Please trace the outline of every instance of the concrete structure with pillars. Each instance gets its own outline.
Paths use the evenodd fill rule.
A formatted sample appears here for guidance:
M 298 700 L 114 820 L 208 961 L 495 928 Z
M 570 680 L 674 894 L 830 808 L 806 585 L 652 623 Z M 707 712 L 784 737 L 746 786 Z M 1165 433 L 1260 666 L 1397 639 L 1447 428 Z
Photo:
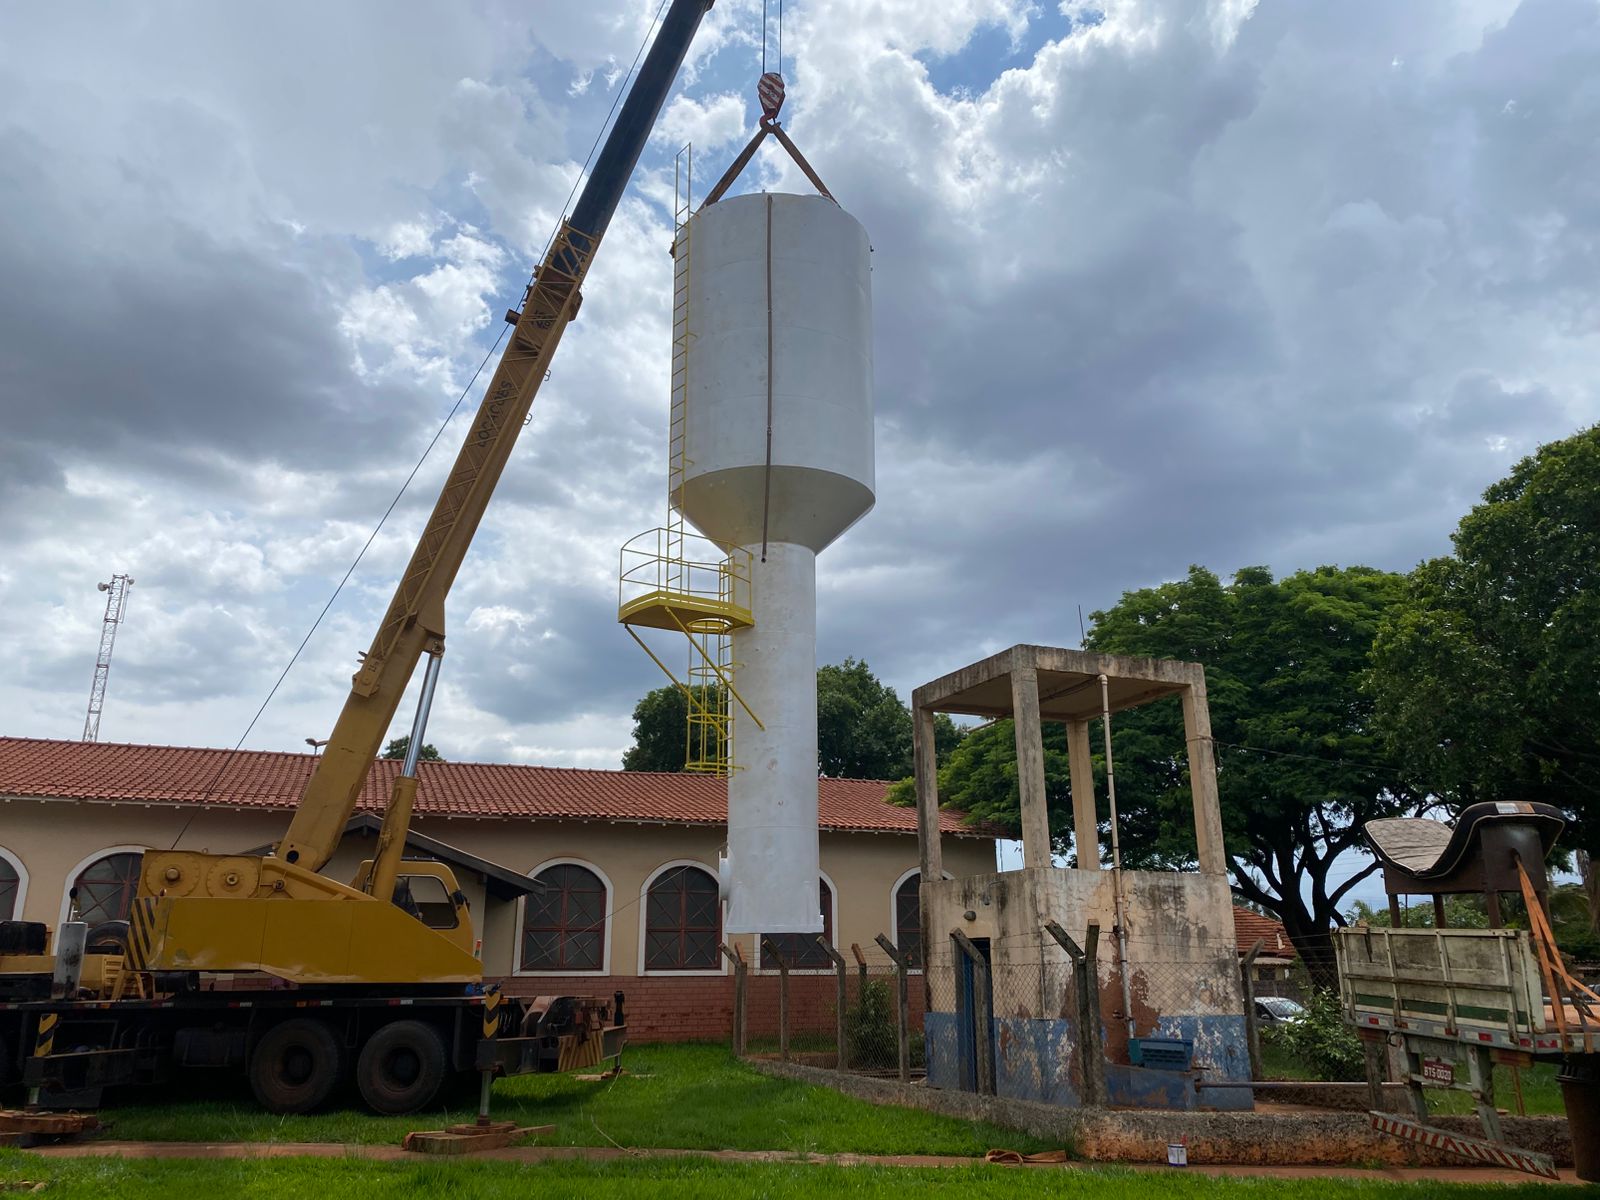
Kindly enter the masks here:
M 928 683 L 913 692 L 924 933 L 927 960 L 929 1080 L 940 1085 L 1050 1102 L 1222 1108 L 1250 1107 L 1249 1090 L 1202 1086 L 1249 1079 L 1246 1021 L 1235 943 L 1203 669 L 1199 664 L 1019 645 Z M 1097 804 L 1090 721 L 1114 725 L 1116 713 L 1153 702 L 1180 704 L 1192 799 L 1196 869 L 1188 872 L 1125 871 L 1101 863 L 1115 841 L 1114 792 Z M 943 878 L 933 720 L 939 712 L 1014 719 L 1024 867 L 955 880 Z M 1047 725 L 1064 726 L 1070 777 L 1076 869 L 1053 865 L 1043 744 Z M 1100 941 L 1091 1004 L 1080 1009 L 1070 952 L 1045 927 L 1052 921 L 1081 948 L 1096 925 Z M 1082 1017 L 1098 1005 L 1100 1036 L 1087 1039 Z M 1103 1083 L 1085 1059 L 1104 1050 Z

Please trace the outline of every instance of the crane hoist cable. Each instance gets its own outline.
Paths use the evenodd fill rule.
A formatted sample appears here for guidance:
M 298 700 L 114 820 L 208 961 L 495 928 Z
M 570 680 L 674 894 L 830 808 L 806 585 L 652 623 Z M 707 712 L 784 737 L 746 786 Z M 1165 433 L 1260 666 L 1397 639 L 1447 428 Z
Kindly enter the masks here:
M 768 27 L 768 15 L 772 0 L 763 0 L 762 27 L 762 75 L 767 74 L 767 51 L 769 42 Z M 782 44 L 783 0 L 778 0 L 776 28 L 776 54 L 777 58 L 776 73 L 781 76 L 783 57 Z

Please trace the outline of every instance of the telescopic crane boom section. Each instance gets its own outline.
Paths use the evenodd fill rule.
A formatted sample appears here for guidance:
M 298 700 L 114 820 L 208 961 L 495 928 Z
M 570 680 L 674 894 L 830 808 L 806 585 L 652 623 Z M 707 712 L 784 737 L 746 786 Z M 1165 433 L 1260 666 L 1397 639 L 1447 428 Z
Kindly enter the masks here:
M 300 985 L 455 985 L 483 980 L 466 897 L 444 864 L 402 861 L 417 786 L 417 761 L 445 638 L 444 603 L 563 333 L 579 307 L 581 286 L 710 0 L 673 0 L 571 214 L 560 226 L 519 307 L 506 318 L 515 327 L 429 519 L 360 668 L 321 757 L 316 762 L 285 836 L 270 856 L 222 855 L 177 849 L 145 853 L 131 922 L 130 967 L 148 972 L 264 972 Z M 430 659 L 406 762 L 395 780 L 374 855 L 345 883 L 321 873 L 338 846 L 417 662 Z M 417 915 L 411 883 L 430 874 L 421 884 L 449 895 L 451 912 L 429 924 Z
M 521 312 L 506 314 L 516 325 L 474 421 L 376 635 L 353 679 L 353 686 L 276 854 L 288 862 L 314 872 L 330 859 L 355 808 L 376 754 L 420 658 L 442 652 L 445 633 L 444 602 L 562 336 L 581 303 L 580 290 L 596 249 L 621 198 L 696 31 L 713 0 L 674 0 L 569 219 L 563 222 L 526 293 Z
M 463 444 L 283 839 L 270 855 L 151 849 L 143 855 L 124 931 L 90 930 L 84 921 L 66 921 L 54 934 L 32 923 L 0 921 L 0 1041 L 29 1090 L 31 1106 L 94 1107 L 104 1086 L 162 1082 L 178 1065 L 243 1068 L 260 1103 L 275 1113 L 305 1112 L 350 1082 L 373 1109 L 390 1114 L 427 1109 L 454 1080 L 478 1077 L 479 1128 L 486 1128 L 494 1076 L 569 1069 L 619 1057 L 627 1033 L 622 997 L 556 996 L 532 1003 L 487 987 L 468 898 L 447 862 L 404 859 L 420 751 L 445 639 L 444 603 L 564 330 L 577 311 L 587 271 L 710 0 L 674 0 L 573 210 L 558 230 L 519 308 L 506 317 L 514 329 Z M 394 784 L 375 852 L 344 882 L 322 872 L 337 848 L 409 680 L 422 657 L 428 661 L 406 761 Z M 222 975 L 230 978 L 228 997 L 217 992 Z

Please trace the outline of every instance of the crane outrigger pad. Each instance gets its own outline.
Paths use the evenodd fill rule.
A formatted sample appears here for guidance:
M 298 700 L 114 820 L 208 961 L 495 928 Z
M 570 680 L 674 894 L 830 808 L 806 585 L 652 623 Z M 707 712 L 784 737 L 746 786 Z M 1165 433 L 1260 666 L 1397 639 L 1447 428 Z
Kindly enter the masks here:
M 555 1125 L 520 1127 L 513 1121 L 495 1121 L 485 1125 L 467 1124 L 452 1125 L 443 1130 L 417 1131 L 406 1134 L 401 1144 L 403 1150 L 426 1154 L 443 1155 L 457 1155 L 503 1148 L 522 1138 L 552 1133 L 557 1129 Z
M 101 1123 L 94 1113 L 15 1110 L 0 1110 L 0 1146 L 30 1147 L 41 1142 L 74 1137 L 97 1132 L 101 1129 Z

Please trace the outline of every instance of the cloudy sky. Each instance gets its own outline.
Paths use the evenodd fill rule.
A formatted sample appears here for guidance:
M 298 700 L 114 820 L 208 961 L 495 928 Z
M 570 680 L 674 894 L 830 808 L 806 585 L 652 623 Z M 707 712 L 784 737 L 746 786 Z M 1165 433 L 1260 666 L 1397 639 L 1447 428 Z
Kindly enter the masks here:
M 789 0 L 784 42 L 791 133 L 874 241 L 878 509 L 820 560 L 820 652 L 825 662 L 855 654 L 901 691 L 1016 640 L 1076 645 L 1077 615 L 1202 563 L 1222 573 L 1261 562 L 1282 572 L 1329 562 L 1403 569 L 1438 551 L 1473 498 L 1532 447 L 1600 419 L 1600 7 L 1592 0 L 1220 1 Z M 137 578 L 111 677 L 102 740 L 232 746 L 483 355 L 549 232 L 652 17 L 657 0 L 122 5 L 6 5 L 0 30 L 0 732 L 78 737 L 103 610 L 96 583 L 124 571 Z M 663 517 L 673 151 L 692 139 L 700 179 L 720 172 L 754 124 L 760 0 L 718 0 L 591 276 L 581 317 L 567 337 L 450 602 L 450 651 L 429 737 L 451 758 L 613 767 L 628 740 L 633 701 L 663 680 L 615 622 L 617 546 Z M 454 422 L 246 745 L 294 750 L 327 731 L 464 428 Z M 764 156 L 749 186 L 800 190 L 787 164 Z

